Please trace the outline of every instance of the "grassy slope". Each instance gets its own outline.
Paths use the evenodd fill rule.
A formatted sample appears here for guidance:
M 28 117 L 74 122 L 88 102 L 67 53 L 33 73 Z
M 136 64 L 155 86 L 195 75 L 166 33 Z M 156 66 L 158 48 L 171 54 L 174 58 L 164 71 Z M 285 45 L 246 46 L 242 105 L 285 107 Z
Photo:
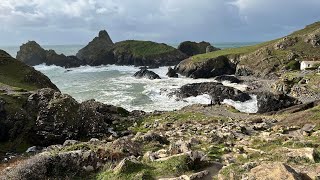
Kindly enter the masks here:
M 33 68 L 13 58 L 4 51 L 0 50 L 0 84 L 4 84 L 16 89 L 18 88 L 28 90 L 34 90 L 47 87 L 56 88 L 50 81 L 48 78 L 39 72 L 38 72 Z M 33 77 L 33 80 L 29 81 L 28 82 L 27 77 Z
M 251 46 L 247 46 L 238 48 L 231 48 L 213 52 L 210 53 L 197 55 L 192 57 L 193 62 L 199 62 L 204 61 L 208 59 L 213 58 L 224 55 L 224 56 L 235 55 L 244 55 L 255 51 L 261 48 L 266 47 L 273 46 L 279 39 L 275 39 L 277 40 L 274 40 L 255 45 Z M 299 42 L 295 45 L 285 50 L 286 51 L 291 50 L 302 51 L 306 54 L 311 55 L 319 55 L 319 53 L 317 49 L 308 44 L 303 42 L 303 36 L 312 32 L 319 28 L 320 28 L 320 22 L 316 22 L 316 23 L 309 25 L 305 28 L 301 30 L 295 32 L 289 35 L 289 37 L 294 37 L 299 36 Z M 275 50 L 274 54 L 285 54 L 280 50 Z
M 162 44 L 149 41 L 145 41 L 127 40 L 129 41 L 124 41 L 116 43 L 115 46 L 115 51 L 120 52 L 118 53 L 129 52 L 135 57 L 144 57 L 153 56 L 176 51 L 176 49 L 172 47 L 165 44 Z

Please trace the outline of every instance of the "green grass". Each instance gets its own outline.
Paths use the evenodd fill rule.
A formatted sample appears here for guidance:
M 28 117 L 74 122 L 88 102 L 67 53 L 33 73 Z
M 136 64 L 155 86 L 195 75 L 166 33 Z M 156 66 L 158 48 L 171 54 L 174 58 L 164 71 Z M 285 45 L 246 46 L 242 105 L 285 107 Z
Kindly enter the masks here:
M 116 43 L 114 48 L 116 52 L 121 53 L 129 53 L 133 55 L 135 57 L 147 57 L 154 56 L 167 53 L 171 53 L 177 51 L 176 49 L 172 47 L 165 44 L 157 43 L 149 41 L 144 41 L 130 40 L 126 40 L 128 41 L 124 41 Z
M 1 53 L 0 56 L 0 83 L 17 88 L 19 88 L 27 90 L 34 90 L 42 88 L 49 87 L 56 89 L 57 89 L 50 81 L 50 80 L 39 72 L 38 72 L 31 67 L 11 57 L 5 56 L 4 57 Z M 27 78 L 30 78 L 31 76 L 33 80 L 28 82 Z
M 157 161 L 149 162 L 149 161 L 141 163 L 142 164 L 129 163 L 125 169 L 120 172 L 114 171 L 110 169 L 98 174 L 97 179 L 102 180 L 111 180 L 134 179 L 139 179 L 150 180 L 157 179 L 160 177 L 176 177 L 185 174 L 189 174 L 201 167 L 196 164 L 192 164 L 186 154 L 181 156 L 173 157 L 165 161 Z

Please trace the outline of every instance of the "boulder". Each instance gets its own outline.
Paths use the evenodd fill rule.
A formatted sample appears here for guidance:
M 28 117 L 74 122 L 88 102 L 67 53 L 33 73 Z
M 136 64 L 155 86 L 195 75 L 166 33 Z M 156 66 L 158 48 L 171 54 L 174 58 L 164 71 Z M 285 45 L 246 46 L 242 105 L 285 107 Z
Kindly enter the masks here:
M 207 50 L 211 52 L 219 49 L 214 47 L 208 42 L 203 41 L 198 43 L 196 42 L 187 41 L 180 43 L 180 44 L 177 49 L 189 56 L 193 56 L 199 54 L 203 54 L 207 52 Z
M 81 65 L 83 65 L 83 61 L 80 60 L 74 57 L 68 57 L 62 54 L 58 54 L 53 50 L 46 50 L 42 48 L 39 44 L 34 41 L 30 41 L 20 46 L 20 49 L 17 54 L 17 59 L 31 66 L 42 64 L 44 63 L 48 65 L 55 65 L 69 68 L 70 67 L 77 67 Z
M 303 179 L 302 176 L 289 166 L 285 164 L 279 163 L 272 163 L 268 164 L 263 164 L 256 167 L 252 169 L 248 175 L 248 176 L 250 180 L 276 180 L 280 179 L 293 180 L 301 180 Z
M 278 111 L 282 109 L 290 107 L 294 105 L 300 104 L 302 102 L 300 102 L 296 99 L 292 97 L 288 96 L 284 94 L 275 94 L 268 92 L 260 92 L 256 93 L 253 93 L 257 95 L 258 107 L 258 113 L 263 113 L 275 111 Z
M 235 101 L 239 101 L 243 102 L 251 99 L 251 98 L 248 94 L 241 92 L 241 91 L 231 87 L 224 86 L 223 84 L 214 82 L 203 82 L 205 83 L 200 83 L 188 84 L 181 87 L 176 93 L 177 96 L 181 98 L 185 98 L 193 96 L 195 97 L 199 95 L 207 94 L 211 96 L 212 99 L 219 102 L 223 102 L 224 99 L 231 99 Z
M 176 71 L 180 74 L 188 77 L 197 79 L 198 78 L 209 78 L 224 75 L 230 75 L 235 73 L 236 68 L 235 66 L 227 57 L 223 56 L 219 56 L 219 57 L 199 62 L 195 61 L 191 58 L 185 60 L 181 62 L 175 67 Z
M 243 82 L 236 77 L 234 76 L 221 75 L 223 76 L 219 76 L 214 78 L 215 80 L 220 82 L 225 81 L 227 81 L 231 83 L 239 83 Z
M 32 131 L 28 131 L 28 136 L 33 140 L 33 145 L 42 145 L 42 146 L 54 144 L 61 144 L 68 139 L 73 139 L 77 140 L 103 137 L 107 134 L 109 134 L 108 127 L 114 121 L 119 121 L 124 118 L 123 115 L 130 113 L 126 111 L 114 106 L 107 105 L 91 100 L 79 103 L 69 95 L 66 95 L 51 89 L 41 89 L 30 95 L 26 103 L 26 111 L 31 115 L 35 115 L 35 122 L 32 126 Z
M 159 75 L 158 75 L 152 71 L 150 71 L 146 69 L 141 69 L 140 71 L 136 72 L 133 76 L 137 78 L 145 78 L 153 80 L 156 79 L 161 79 Z
M 166 75 L 169 77 L 178 78 L 178 75 L 176 71 L 171 67 L 170 68 L 169 66 L 168 71 Z
M 253 71 L 252 71 L 248 68 L 242 65 L 238 65 L 236 68 L 236 70 L 235 75 L 238 76 L 249 76 L 254 74 Z
M 103 65 L 110 64 L 114 64 L 115 62 L 113 54 L 111 50 L 112 49 L 114 44 L 108 34 L 107 31 L 103 30 L 101 32 L 100 30 L 98 37 L 95 37 L 88 45 L 81 49 L 80 49 L 76 55 L 76 57 L 86 62 L 85 63 L 85 64 L 93 66 Z
M 97 154 L 91 151 L 87 151 L 77 150 L 79 151 L 74 151 L 55 153 L 42 153 L 20 162 L 17 166 L 11 168 L 0 175 L 0 179 L 17 179 L 21 180 L 40 179 L 64 179 L 67 177 L 72 179 L 77 178 L 85 176 L 89 173 L 85 172 L 89 170 L 93 171 L 97 170 L 101 168 L 102 161 L 97 155 Z
M 296 37 L 284 37 L 284 38 L 280 40 L 274 45 L 274 49 L 277 50 L 284 50 L 290 47 L 295 45 L 298 41 L 298 38 Z

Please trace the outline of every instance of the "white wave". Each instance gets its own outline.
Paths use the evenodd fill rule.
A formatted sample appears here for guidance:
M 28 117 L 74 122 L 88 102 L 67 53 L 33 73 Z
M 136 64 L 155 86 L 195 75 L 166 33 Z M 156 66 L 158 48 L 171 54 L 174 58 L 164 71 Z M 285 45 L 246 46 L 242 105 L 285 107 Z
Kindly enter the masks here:
M 94 67 L 88 66 L 84 66 L 66 69 L 58 66 L 47 66 L 43 64 L 34 67 L 48 76 L 59 88 L 63 92 L 71 95 L 77 100 L 81 102 L 90 99 L 95 99 L 98 101 L 105 103 L 123 107 L 129 110 L 142 110 L 150 112 L 155 110 L 168 111 L 182 108 L 189 105 L 196 104 L 210 104 L 210 96 L 205 94 L 200 96 L 187 98 L 177 101 L 176 96 L 170 96 L 168 95 L 182 86 L 190 83 L 217 82 L 213 79 L 193 79 L 184 77 L 178 78 L 170 78 L 166 76 L 168 67 L 161 67 L 157 69 L 150 69 L 159 75 L 162 79 L 151 80 L 149 79 L 137 79 L 133 77 L 134 73 L 140 70 L 139 67 L 129 66 L 106 65 Z M 248 102 L 249 105 L 239 107 L 239 103 L 226 100 L 226 102 L 242 111 L 254 112 L 252 105 Z M 246 85 L 236 84 L 228 82 L 223 82 L 224 85 L 233 87 L 242 90 L 246 89 Z
M 257 96 L 255 95 L 251 95 L 251 99 L 247 101 L 243 102 L 238 101 L 234 101 L 230 99 L 225 99 L 223 102 L 223 104 L 227 104 L 234 107 L 241 112 L 250 113 L 257 113 L 258 111 L 258 105 Z
M 38 65 L 34 66 L 35 69 L 39 71 L 45 71 L 58 70 L 62 71 L 66 70 L 64 68 L 59 66 L 53 65 L 39 64 L 41 65 Z

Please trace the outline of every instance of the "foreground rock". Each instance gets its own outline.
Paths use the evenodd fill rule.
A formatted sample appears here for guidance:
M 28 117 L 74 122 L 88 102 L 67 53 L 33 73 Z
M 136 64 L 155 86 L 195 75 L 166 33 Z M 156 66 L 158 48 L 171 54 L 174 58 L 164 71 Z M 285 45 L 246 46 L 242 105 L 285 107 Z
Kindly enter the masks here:
M 189 56 L 193 56 L 198 54 L 202 54 L 218 50 L 221 50 L 218 48 L 213 47 L 209 42 L 207 42 L 203 41 L 198 43 L 197 42 L 185 41 L 186 42 L 182 42 L 178 47 L 178 51 L 179 50 L 184 53 L 188 55 Z
M 80 60 L 73 56 L 68 57 L 62 54 L 58 54 L 53 50 L 46 50 L 42 48 L 39 44 L 34 41 L 30 41 L 20 46 L 20 49 L 17 54 L 17 59 L 31 66 L 42 64 L 62 66 L 67 68 L 72 67 L 77 67 L 83 64 L 83 61 Z
M 277 180 L 279 179 L 294 180 L 306 179 L 304 177 L 298 173 L 293 169 L 289 166 L 285 164 L 279 163 L 272 163 L 268 164 L 264 164 L 256 167 L 251 170 L 249 175 L 249 179 L 256 180 Z
M 156 79 L 161 79 L 159 75 L 158 75 L 152 71 L 150 71 L 146 69 L 141 69 L 140 71 L 136 72 L 133 76 L 137 78 L 145 78 L 153 80 Z
M 220 83 L 210 82 L 206 82 L 204 83 L 198 83 L 185 85 L 181 87 L 177 93 L 177 96 L 181 98 L 185 98 L 193 96 L 195 97 L 199 95 L 207 94 L 211 96 L 211 97 L 216 103 L 219 102 L 223 102 L 224 99 L 231 99 L 235 101 L 239 101 L 243 102 L 252 99 L 249 95 L 231 87 L 224 86 L 224 85 Z
M 197 62 L 192 58 L 187 59 L 178 64 L 175 69 L 179 74 L 192 78 L 209 78 L 218 76 L 223 75 L 230 75 L 235 73 L 236 68 L 234 64 L 227 58 L 223 56 L 219 56 L 221 57 L 214 58 L 203 62 Z
M 107 105 L 91 100 L 79 103 L 69 95 L 66 95 L 52 89 L 47 88 L 45 89 L 40 89 L 26 98 L 25 98 L 15 103 L 21 103 L 21 108 L 12 111 L 6 110 L 12 107 L 7 102 L 5 105 L 5 112 L 6 116 L 0 121 L 6 128 L 4 132 L 6 135 L 3 141 L 6 142 L 10 141 L 14 147 L 19 146 L 18 142 L 22 140 L 26 143 L 32 145 L 47 146 L 47 145 L 63 143 L 66 139 L 80 139 L 101 138 L 111 134 L 109 129 L 114 121 L 126 121 L 129 114 L 126 110 L 118 107 Z
M 111 50 L 114 44 L 108 34 L 105 30 L 101 30 L 103 31 L 100 31 L 98 37 L 96 37 L 86 46 L 77 52 L 76 57 L 84 61 L 86 65 L 96 66 L 100 65 L 113 64 L 115 63 L 113 56 L 113 54 Z

